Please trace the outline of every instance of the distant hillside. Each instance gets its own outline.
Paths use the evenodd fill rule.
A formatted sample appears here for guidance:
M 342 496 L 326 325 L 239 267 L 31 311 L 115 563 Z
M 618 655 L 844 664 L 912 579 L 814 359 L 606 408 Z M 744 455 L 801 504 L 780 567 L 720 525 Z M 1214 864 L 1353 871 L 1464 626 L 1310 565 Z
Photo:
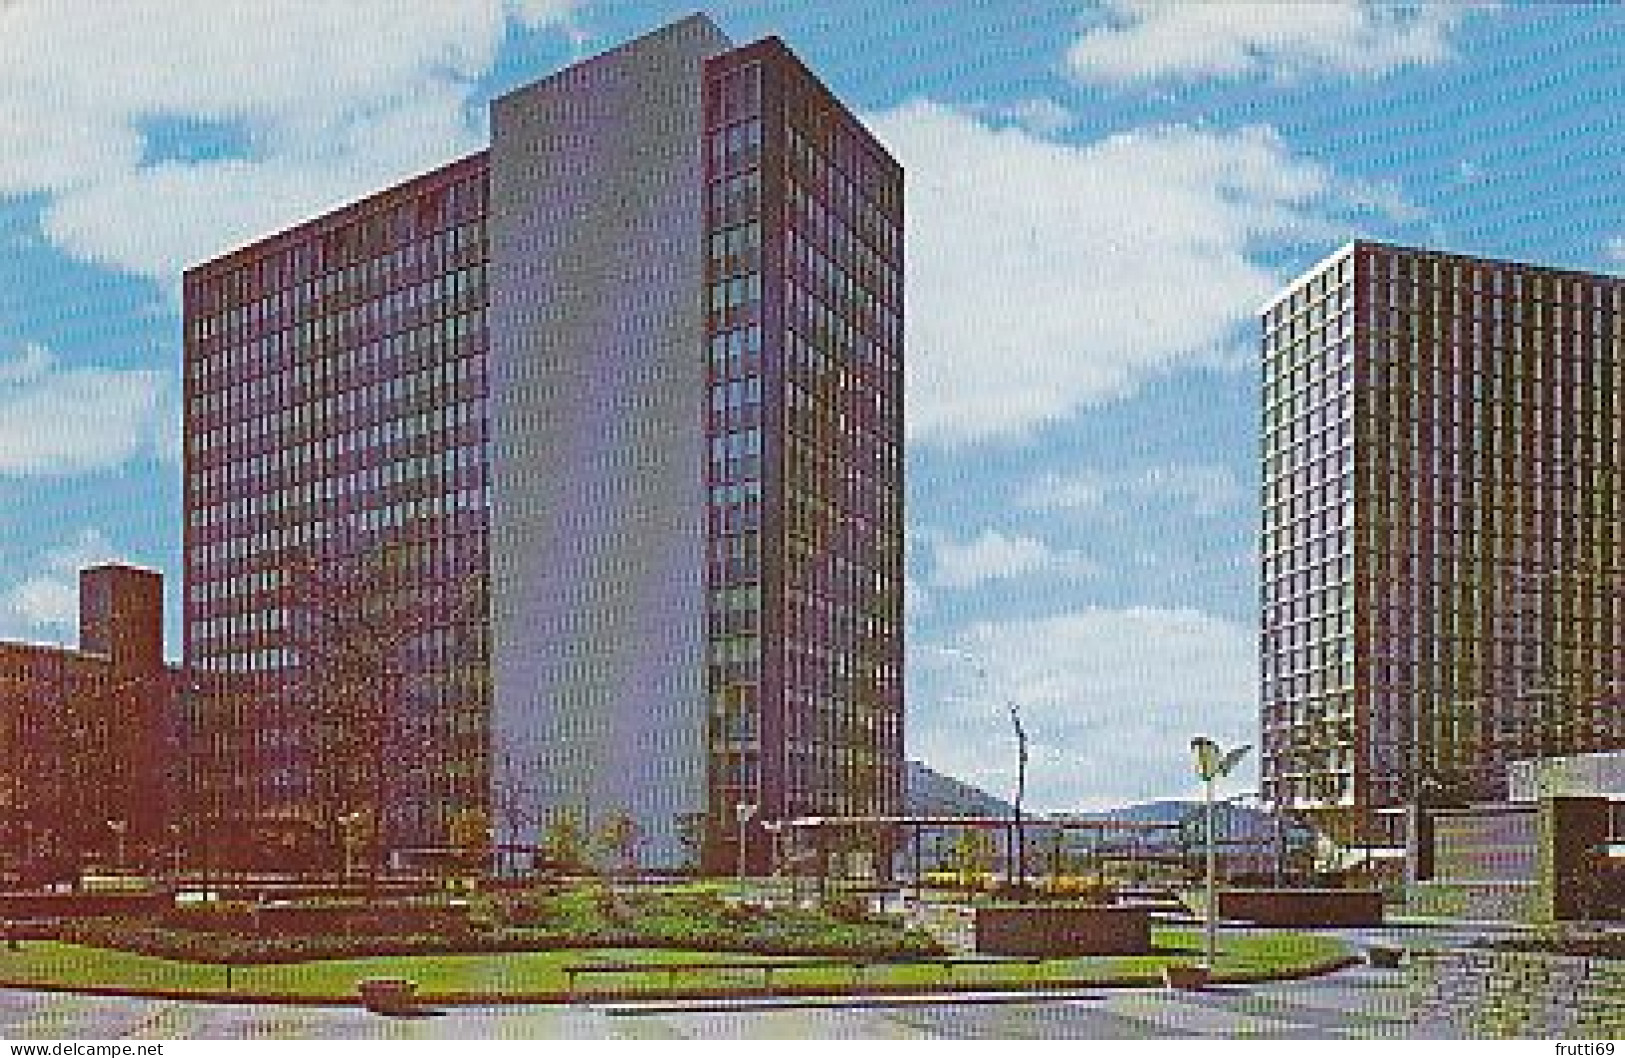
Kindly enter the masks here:
M 906 761 L 906 811 L 909 815 L 1007 817 L 1014 811 L 1011 803 L 970 784 L 939 772 L 918 761 Z M 1203 805 L 1201 801 L 1159 800 L 1092 812 L 1058 814 L 1146 823 L 1185 823 L 1195 836 L 1200 834 Z M 1267 840 L 1273 836 L 1274 823 L 1270 815 L 1253 807 L 1221 802 L 1215 809 L 1218 834 L 1224 839 Z M 1148 835 L 1145 840 L 1151 845 L 1174 845 L 1180 841 L 1176 833 L 1169 832 L 1160 838 Z M 1042 819 L 1050 813 L 1031 813 L 1029 818 Z
M 921 762 L 906 761 L 905 782 L 905 812 L 911 815 L 938 816 L 1006 816 L 1012 812 L 1011 804 L 974 786 L 936 771 Z
M 1193 813 L 1201 810 L 1201 803 L 1176 800 L 1159 800 L 1110 809 L 1090 814 L 1123 821 L 1155 823 L 1182 822 Z
M 1167 800 L 1142 803 L 1090 814 L 1124 821 L 1156 823 L 1184 823 L 1194 835 L 1200 835 L 1204 806 L 1200 801 Z M 1275 825 L 1273 816 L 1254 807 L 1222 801 L 1215 806 L 1216 831 L 1222 839 L 1263 841 L 1273 839 Z

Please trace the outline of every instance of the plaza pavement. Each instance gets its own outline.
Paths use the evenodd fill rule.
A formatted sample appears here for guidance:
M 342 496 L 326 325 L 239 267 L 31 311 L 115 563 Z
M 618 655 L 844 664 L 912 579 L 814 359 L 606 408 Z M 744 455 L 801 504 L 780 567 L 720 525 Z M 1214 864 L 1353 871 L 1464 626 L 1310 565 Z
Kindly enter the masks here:
M 385 1017 L 353 1007 L 259 1006 L 0 990 L 0 1039 L 92 1040 L 119 1039 L 589 1039 L 642 1038 L 757 1039 L 840 1038 L 865 1039 L 1412 1038 L 1431 1034 L 1411 1022 L 1402 974 L 1357 967 L 1315 979 L 1185 993 L 1153 989 L 1104 989 L 1043 998 L 992 995 L 908 1000 L 737 1001 L 724 1003 L 607 1003 L 453 1008 L 412 1017 Z

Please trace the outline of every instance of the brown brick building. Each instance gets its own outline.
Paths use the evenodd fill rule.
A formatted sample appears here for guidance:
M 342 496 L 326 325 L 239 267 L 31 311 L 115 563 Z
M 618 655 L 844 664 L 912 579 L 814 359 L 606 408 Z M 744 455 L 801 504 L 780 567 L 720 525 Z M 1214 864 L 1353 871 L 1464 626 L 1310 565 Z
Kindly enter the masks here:
M 80 581 L 80 649 L 15 642 L 0 643 L 0 881 L 16 883 L 71 877 L 82 869 L 149 868 L 163 863 L 173 845 L 166 822 L 166 769 L 173 760 L 168 704 L 178 685 L 177 673 L 163 662 L 162 579 L 158 573 L 119 564 L 84 569 Z

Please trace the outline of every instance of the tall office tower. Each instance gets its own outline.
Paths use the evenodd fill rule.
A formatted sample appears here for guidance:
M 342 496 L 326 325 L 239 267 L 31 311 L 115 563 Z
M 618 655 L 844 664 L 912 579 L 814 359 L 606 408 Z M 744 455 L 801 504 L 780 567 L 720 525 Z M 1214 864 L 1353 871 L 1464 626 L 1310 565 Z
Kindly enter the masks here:
M 1503 797 L 1508 760 L 1625 746 L 1625 482 L 1625 279 L 1357 241 L 1310 270 L 1263 308 L 1262 734 L 1264 795 L 1281 806 L 1312 810 L 1350 835 L 1385 833 L 1383 807 Z
M 366 851 L 445 842 L 454 819 L 485 810 L 488 689 L 486 366 L 486 160 L 482 153 L 190 270 L 185 277 L 185 652 L 190 678 L 185 704 L 194 855 L 216 861 L 289 866 L 361 859 Z
M 695 15 L 495 101 L 490 150 L 193 272 L 188 289 L 189 424 L 188 469 L 188 655 L 237 681 L 203 702 L 196 727 L 221 745 L 212 796 L 261 818 L 315 797 L 327 833 L 387 792 L 393 814 L 379 845 L 444 844 L 459 813 L 481 814 L 504 843 L 528 845 L 570 819 L 588 836 L 630 819 L 645 863 L 735 865 L 744 834 L 750 864 L 767 863 L 766 823 L 802 815 L 895 813 L 901 794 L 901 169 L 775 38 L 735 50 L 711 22 Z M 322 612 L 391 616 L 347 623 L 401 635 L 320 636 Z M 294 690 L 334 667 L 360 676 L 330 683 L 328 704 Z M 438 195 L 446 193 L 456 259 L 424 248 L 441 231 Z M 311 708 L 335 732 L 327 744 L 296 729 Z M 293 377 L 252 392 L 250 370 Z M 383 602 L 359 588 L 389 583 Z M 356 736 L 372 755 L 346 757 Z M 429 417 L 403 434 L 400 418 Z
M 766 863 L 760 823 L 797 815 L 894 813 L 901 800 L 901 172 L 882 149 L 776 39 L 733 50 L 711 23 L 695 17 L 496 102 L 492 167 L 494 497 L 493 538 L 494 715 L 499 818 L 513 834 L 539 816 L 572 815 L 588 829 L 623 812 L 636 820 L 656 860 L 683 859 L 685 839 L 718 866 L 737 862 L 737 834 L 747 834 L 752 864 Z

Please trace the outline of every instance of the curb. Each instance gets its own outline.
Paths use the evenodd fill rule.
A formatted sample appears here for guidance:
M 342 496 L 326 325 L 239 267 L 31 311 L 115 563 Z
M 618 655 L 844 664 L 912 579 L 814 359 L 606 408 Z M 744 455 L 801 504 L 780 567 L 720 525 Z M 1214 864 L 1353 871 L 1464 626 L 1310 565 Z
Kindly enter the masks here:
M 983 996 L 1049 998 L 1064 998 L 1067 993 L 1113 989 L 1164 988 L 1159 976 L 1149 974 L 1111 978 L 1072 978 L 1045 982 L 1042 987 L 991 987 L 987 985 L 946 983 L 941 986 L 858 984 L 842 989 L 819 987 L 766 989 L 745 987 L 727 995 L 658 988 L 637 991 L 492 993 L 422 994 L 415 1001 L 420 1008 L 532 1005 L 558 1005 L 638 1001 L 730 1004 L 766 1000 L 841 1000 L 843 1005 L 857 1005 L 866 1000 Z M 0 979 L 0 989 L 109 997 L 140 998 L 221 1004 L 328 1007 L 363 1007 L 358 995 L 294 995 L 285 993 L 205 992 L 155 988 L 148 989 L 90 985 L 76 986 Z M 1212 985 L 1246 985 L 1293 981 L 1323 976 L 1363 963 L 1363 959 L 1350 955 L 1290 971 L 1227 974 L 1213 979 Z

